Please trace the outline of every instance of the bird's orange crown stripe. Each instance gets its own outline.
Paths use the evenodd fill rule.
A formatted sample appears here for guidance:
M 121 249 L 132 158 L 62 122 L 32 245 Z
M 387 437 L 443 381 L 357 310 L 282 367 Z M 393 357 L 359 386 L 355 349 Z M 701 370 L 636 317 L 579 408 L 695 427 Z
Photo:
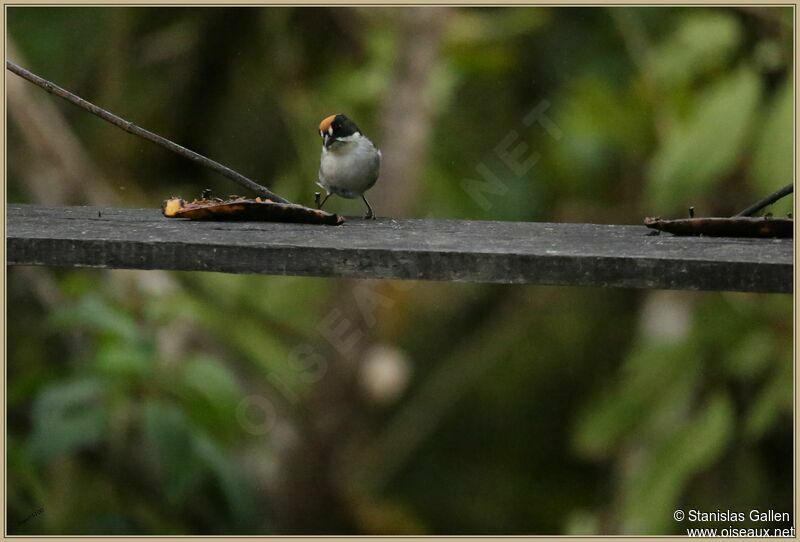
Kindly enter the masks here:
M 336 116 L 337 115 L 331 115 L 322 120 L 322 121 L 319 126 L 319 131 L 323 132 L 327 131 Z

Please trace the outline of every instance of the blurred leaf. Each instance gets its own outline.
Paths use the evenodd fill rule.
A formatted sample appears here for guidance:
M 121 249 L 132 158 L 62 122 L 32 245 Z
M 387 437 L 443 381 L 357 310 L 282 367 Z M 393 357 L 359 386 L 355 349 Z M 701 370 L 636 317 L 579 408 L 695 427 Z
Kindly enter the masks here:
M 751 439 L 756 439 L 761 437 L 774 426 L 780 415 L 784 414 L 788 417 L 792 416 L 793 396 L 793 379 L 791 363 L 782 362 L 775 374 L 760 390 L 752 405 L 747 412 L 744 422 L 744 434 Z
M 761 70 L 771 72 L 780 70 L 785 66 L 784 48 L 779 40 L 775 39 L 764 39 L 758 42 L 753 52 L 753 57 L 756 64 Z
M 238 428 L 234 423 L 237 403 L 241 398 L 241 390 L 234 376 L 224 364 L 212 358 L 204 356 L 199 356 L 185 363 L 181 369 L 181 380 L 177 383 L 182 385 L 182 392 L 193 421 L 200 424 L 208 431 L 216 435 L 225 435 L 230 436 L 238 433 Z
M 498 41 L 506 43 L 511 38 L 534 31 L 544 26 L 550 18 L 550 12 L 545 9 L 493 10 L 466 9 L 458 12 L 449 26 L 447 38 L 449 44 L 456 46 L 479 46 L 485 42 Z
M 113 338 L 128 341 L 134 341 L 140 339 L 140 333 L 135 320 L 119 308 L 112 305 L 110 301 L 95 293 L 84 295 L 76 304 L 58 308 L 51 317 L 54 324 L 62 328 L 86 328 L 90 331 L 106 334 Z
M 165 496 L 174 507 L 180 505 L 191 492 L 197 489 L 202 480 L 202 472 L 194 450 L 192 430 L 182 412 L 173 405 L 162 401 L 149 400 L 144 406 L 144 433 L 146 447 L 144 451 L 150 455 L 154 461 L 163 484 Z
M 573 435 L 573 445 L 583 456 L 600 458 L 610 455 L 616 445 L 638 427 L 653 422 L 652 417 L 662 411 L 664 404 L 674 404 L 673 392 L 683 390 L 686 384 L 692 385 L 698 373 L 697 356 L 689 344 L 645 344 L 637 347 L 626 361 L 624 379 L 616 386 L 606 391 L 600 399 L 591 402 L 580 417 Z
M 608 192 L 608 186 L 597 179 L 617 180 L 614 176 L 597 174 L 604 171 L 615 171 L 621 156 L 635 156 L 645 153 L 649 147 L 650 139 L 645 105 L 639 97 L 628 89 L 620 89 L 603 79 L 593 77 L 574 82 L 561 98 L 564 105 L 557 109 L 555 122 L 562 132 L 571 135 L 558 141 L 551 141 L 552 151 L 558 155 L 557 165 L 562 169 L 564 185 L 572 189 L 570 195 L 574 198 L 582 197 L 592 200 Z M 538 125 L 534 129 L 542 131 Z
M 498 10 L 475 10 L 466 9 L 455 13 L 448 24 L 445 39 L 448 60 L 457 74 L 462 77 L 496 77 L 512 71 L 519 63 L 520 48 L 515 46 L 515 40 L 534 33 L 543 26 L 549 18 L 548 11 L 544 9 Z
M 749 380 L 760 374 L 769 367 L 773 358 L 774 346 L 774 338 L 772 333 L 766 330 L 755 330 L 739 337 L 731 351 L 724 359 L 727 368 L 737 377 L 743 380 Z
M 128 385 L 134 384 L 152 374 L 154 367 L 154 352 L 137 341 L 133 343 L 127 342 L 117 342 L 99 345 L 96 357 L 97 369 L 103 374 L 119 380 Z
M 8 11 L 9 23 L 14 29 L 11 33 L 32 64 L 29 69 L 44 68 L 51 79 L 68 88 L 74 87 L 74 82 L 80 79 L 98 64 L 98 59 L 104 51 L 104 46 L 108 41 L 109 26 L 108 20 L 112 12 L 89 7 L 77 7 L 67 6 L 61 10 L 50 10 L 46 14 L 32 6 L 27 8 L 21 7 L 12 8 Z M 82 55 L 66 55 L 62 52 L 81 50 Z
M 212 358 L 204 356 L 198 356 L 185 364 L 183 368 L 183 383 L 190 389 L 195 391 L 209 400 L 218 400 L 224 402 L 234 402 L 239 394 L 239 387 L 234 377 L 225 365 Z
M 9 478 L 7 488 L 8 494 L 7 499 L 8 513 L 23 517 L 29 514 L 31 510 L 35 510 L 43 500 L 45 492 L 42 476 L 42 470 L 35 463 L 32 456 L 19 439 L 9 434 L 6 443 L 6 463 L 8 471 L 13 474 Z
M 103 403 L 104 386 L 98 379 L 86 378 L 51 385 L 45 388 L 38 397 L 32 408 L 33 430 L 31 441 L 32 454 L 41 461 L 48 462 L 58 457 L 71 454 L 81 448 L 95 445 L 103 439 L 107 428 L 107 415 Z
M 734 54 L 742 41 L 742 31 L 740 23 L 732 11 L 722 9 L 688 10 L 672 35 L 665 40 L 652 52 L 649 61 L 654 76 L 661 87 L 677 87 L 687 84 L 697 77 L 724 66 Z
M 710 398 L 699 412 L 682 426 L 676 427 L 675 431 L 664 435 L 661 441 L 640 465 L 638 473 L 630 478 L 623 511 L 623 531 L 627 533 L 662 532 L 673 525 L 672 514 L 685 483 L 695 473 L 708 467 L 724 450 L 732 436 L 735 422 L 734 409 L 730 399 L 725 393 L 718 393 Z
M 160 401 L 149 401 L 145 406 L 145 432 L 147 445 L 152 458 L 156 461 L 168 500 L 174 506 L 182 506 L 193 492 L 197 491 L 202 483 L 209 478 L 215 480 L 232 510 L 239 520 L 252 513 L 248 501 L 252 502 L 252 497 L 249 493 L 248 485 L 238 472 L 230 460 L 205 433 L 196 429 L 176 406 Z
M 719 80 L 702 93 L 689 116 L 673 126 L 663 144 L 653 157 L 649 174 L 648 194 L 651 208 L 665 214 L 689 207 L 689 203 L 712 191 L 719 183 L 737 164 L 745 145 L 750 128 L 755 115 L 761 93 L 761 83 L 757 74 L 751 69 L 745 67 Z
M 182 306 L 190 308 L 192 313 L 208 310 L 206 301 L 213 300 L 214 314 L 224 317 L 226 312 L 239 313 L 243 312 L 273 322 L 279 322 L 286 328 L 298 333 L 317 324 L 319 317 L 315 309 L 317 305 L 325 302 L 331 290 L 329 285 L 324 279 L 286 276 L 269 277 L 244 275 L 233 281 L 227 273 L 194 273 L 192 290 L 199 289 L 202 293 L 201 298 L 190 296 L 180 302 Z M 306 307 L 310 310 L 296 311 L 298 306 Z
M 792 78 L 788 76 L 786 81 L 777 92 L 768 107 L 765 120 L 757 140 L 752 167 L 752 176 L 757 194 L 765 196 L 787 184 L 792 183 L 794 179 L 794 102 Z
M 213 474 L 222 493 L 235 519 L 240 522 L 254 513 L 254 496 L 249 481 L 236 469 L 236 465 L 231 460 L 231 456 L 225 453 L 210 439 L 203 435 L 198 435 L 196 443 L 197 454 Z
M 252 318 L 246 314 L 237 313 L 223 313 L 213 308 L 199 308 L 197 318 L 209 332 L 215 334 L 220 342 L 225 344 L 251 364 L 266 377 L 267 381 L 277 389 L 288 396 L 294 398 L 308 388 L 304 379 L 304 371 L 292 363 L 292 349 L 298 345 L 298 338 L 284 336 L 267 321 Z

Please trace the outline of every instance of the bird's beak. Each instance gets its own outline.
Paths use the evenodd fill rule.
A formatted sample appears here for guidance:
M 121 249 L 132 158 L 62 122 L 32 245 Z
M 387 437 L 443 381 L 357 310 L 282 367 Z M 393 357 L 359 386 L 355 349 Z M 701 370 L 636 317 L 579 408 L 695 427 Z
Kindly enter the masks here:
M 323 142 L 323 146 L 327 148 L 328 146 L 329 135 L 326 133 L 322 135 Z

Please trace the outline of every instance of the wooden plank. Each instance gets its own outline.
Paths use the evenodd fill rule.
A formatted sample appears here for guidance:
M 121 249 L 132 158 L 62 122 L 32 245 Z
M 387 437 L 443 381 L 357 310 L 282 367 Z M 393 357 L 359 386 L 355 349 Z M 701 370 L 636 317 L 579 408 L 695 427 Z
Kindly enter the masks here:
M 85 266 L 89 267 L 211 271 L 287 275 L 356 277 L 588 286 L 770 292 L 792 292 L 793 240 L 677 237 L 665 234 L 653 237 L 645 226 L 400 219 L 350 220 L 340 227 L 256 222 L 197 222 L 163 218 L 158 210 L 81 207 L 46 208 L 26 205 L 7 205 L 7 262 L 11 265 Z

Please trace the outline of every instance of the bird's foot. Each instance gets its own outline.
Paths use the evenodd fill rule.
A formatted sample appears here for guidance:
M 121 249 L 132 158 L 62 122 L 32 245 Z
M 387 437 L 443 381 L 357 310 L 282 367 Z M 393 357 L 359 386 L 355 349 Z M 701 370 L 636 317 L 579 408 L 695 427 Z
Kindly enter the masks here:
M 373 212 L 369 211 L 364 215 L 363 214 L 363 219 L 368 220 L 376 220 L 377 218 Z
M 321 193 L 319 192 L 315 192 L 314 195 L 314 201 L 317 209 L 321 209 Z

